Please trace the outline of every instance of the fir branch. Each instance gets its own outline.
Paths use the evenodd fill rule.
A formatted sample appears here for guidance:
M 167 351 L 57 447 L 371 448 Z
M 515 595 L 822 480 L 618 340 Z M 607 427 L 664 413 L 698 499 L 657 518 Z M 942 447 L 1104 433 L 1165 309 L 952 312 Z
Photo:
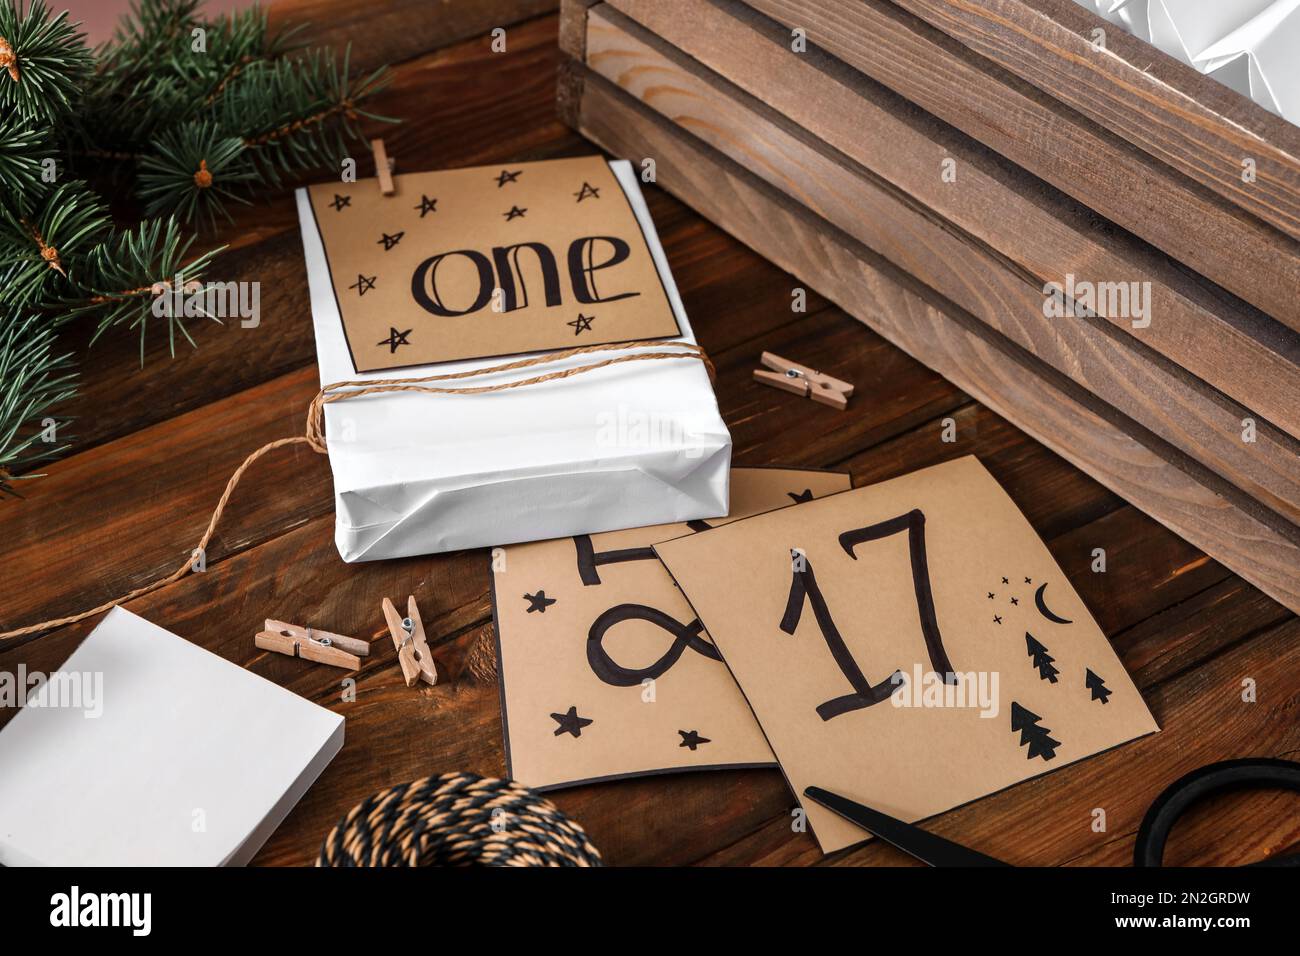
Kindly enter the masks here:
M 0 112 L 15 112 L 26 119 L 52 124 L 72 112 L 80 89 L 91 70 L 92 60 L 82 35 L 68 22 L 66 11 L 51 19 L 44 0 L 32 0 L 24 14 L 14 0 L 0 3 L 0 70 Z
M 243 189 L 236 189 L 260 178 L 247 153 L 247 148 L 241 138 L 222 135 L 214 122 L 195 122 L 162 137 L 155 144 L 156 154 L 145 158 L 140 162 L 139 195 L 146 203 L 148 215 L 175 215 L 187 221 L 201 219 L 212 225 L 219 214 L 229 220 L 223 200 L 247 203 Z
M 80 266 L 80 299 L 64 299 L 58 304 L 64 315 L 62 321 L 89 314 L 96 316 L 97 327 L 91 343 L 111 327 L 122 326 L 138 329 L 142 365 L 149 322 L 158 294 L 200 279 L 213 260 L 224 248 L 211 249 L 187 261 L 194 237 L 183 237 L 176 219 L 148 219 L 133 229 L 117 232 L 91 249 Z M 171 354 L 175 354 L 176 336 L 178 332 L 193 344 L 181 315 L 165 315 Z
M 55 159 L 57 173 L 57 158 L 47 127 L 31 125 L 15 112 L 0 117 L 0 202 L 24 212 L 30 211 L 33 201 L 47 191 L 43 164 L 48 159 Z
M 104 205 L 83 181 L 72 181 L 61 185 L 45 196 L 39 207 L 29 213 L 5 206 L 0 209 L 0 224 L 6 227 L 0 234 L 0 265 L 9 271 L 3 300 L 7 303 L 33 303 L 64 294 L 76 279 L 76 262 L 111 225 Z
M 18 480 L 38 476 L 22 473 L 66 449 L 66 436 L 58 436 L 67 419 L 56 419 L 50 413 L 50 409 L 74 395 L 75 374 L 71 354 L 56 354 L 53 329 L 38 316 L 4 310 L 0 315 L 0 497 L 17 494 L 13 483 Z M 46 441 L 53 434 L 55 441 Z

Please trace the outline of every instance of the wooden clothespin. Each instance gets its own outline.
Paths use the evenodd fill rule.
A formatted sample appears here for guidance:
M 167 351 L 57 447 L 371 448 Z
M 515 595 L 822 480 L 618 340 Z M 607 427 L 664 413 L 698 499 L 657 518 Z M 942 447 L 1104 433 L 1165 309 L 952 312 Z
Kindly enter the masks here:
M 852 396 L 854 389 L 852 384 L 818 372 L 769 352 L 762 352 L 761 363 L 774 372 L 761 369 L 754 370 L 753 376 L 755 381 L 808 397 L 819 403 L 841 410 L 846 408 L 848 398 Z
M 376 172 L 382 194 L 386 196 L 393 195 L 395 191 L 395 186 L 392 175 L 393 162 L 388 158 L 383 139 L 377 138 L 371 141 L 371 145 Z
M 256 635 L 255 642 L 258 648 L 308 660 L 354 670 L 359 669 L 363 658 L 370 654 L 370 646 L 368 642 L 354 638 L 269 619 L 265 619 L 265 629 Z
M 425 633 L 414 596 L 410 595 L 408 601 L 406 617 L 402 617 L 390 600 L 385 598 L 382 605 L 386 621 L 395 646 L 406 684 L 409 688 L 421 679 L 431 686 L 437 683 L 437 671 L 427 644 Z

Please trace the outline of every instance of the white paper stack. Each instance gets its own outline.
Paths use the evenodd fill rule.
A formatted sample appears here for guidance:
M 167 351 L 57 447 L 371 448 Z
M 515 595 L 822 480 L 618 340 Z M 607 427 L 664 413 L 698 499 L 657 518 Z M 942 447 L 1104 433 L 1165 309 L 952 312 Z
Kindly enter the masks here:
M 1296 55 L 1300 50 L 1300 0 L 1075 0 L 1174 57 L 1247 96 L 1266 109 L 1295 124 L 1300 124 L 1300 67 Z
M 244 865 L 256 852 L 342 747 L 344 719 L 123 609 L 114 608 L 64 664 L 57 679 L 42 684 L 0 733 L 0 864 L 14 865 Z
M 721 419 L 707 372 L 698 360 L 659 360 L 627 363 L 536 386 L 468 396 L 384 393 L 325 406 L 328 447 L 336 494 L 336 544 L 345 561 L 384 559 L 714 517 L 727 513 L 731 438 Z M 344 381 L 411 378 L 500 365 L 503 359 L 477 359 L 358 375 L 351 362 L 319 232 L 304 189 L 297 193 L 322 385 Z M 610 164 L 638 219 L 683 335 L 666 341 L 696 341 L 630 162 Z M 516 379 L 591 362 L 580 357 L 514 373 Z M 507 374 L 472 382 L 476 385 L 510 380 Z M 613 351 L 598 354 L 600 360 L 622 353 Z

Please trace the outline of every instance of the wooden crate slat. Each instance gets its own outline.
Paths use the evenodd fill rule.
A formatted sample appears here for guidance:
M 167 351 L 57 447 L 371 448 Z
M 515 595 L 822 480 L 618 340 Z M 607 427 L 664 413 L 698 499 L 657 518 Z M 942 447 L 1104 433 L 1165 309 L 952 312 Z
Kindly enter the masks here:
M 582 132 L 618 156 L 655 156 L 660 183 L 756 250 L 803 279 L 868 325 L 1066 458 L 1293 610 L 1300 609 L 1300 584 L 1294 569 L 1300 565 L 1300 544 L 1231 504 L 1193 462 L 1184 460 L 1154 436 L 1105 407 L 1098 407 L 1070 383 L 848 236 L 812 214 L 709 147 L 692 140 L 615 85 L 584 69 L 580 119 Z
M 1097 318 L 1061 318 L 1044 315 L 1042 287 L 987 247 L 809 135 L 617 12 L 597 5 L 589 13 L 586 53 L 589 66 L 673 122 L 760 176 L 810 212 L 830 222 L 925 283 L 1135 421 L 1210 468 L 1245 493 L 1237 496 L 1237 505 L 1270 520 L 1255 500 L 1284 517 L 1274 523 L 1300 539 L 1292 525 L 1300 518 L 1300 442 L 1260 420 L 1253 444 L 1242 441 L 1243 421 L 1255 416 L 1174 364 L 1152 353 L 1140 340 Z
M 1150 282 L 1152 324 L 1134 335 L 1156 351 L 1292 435 L 1300 438 L 1300 336 L 1129 234 L 1099 220 L 1093 212 L 860 73 L 814 47 L 800 56 L 790 53 L 788 30 L 737 0 L 612 0 L 605 5 L 627 15 L 660 37 L 1012 260 L 1040 283 L 1063 281 L 1065 275 Z M 955 162 L 956 183 L 940 178 L 945 159 Z M 1111 319 L 1124 330 L 1131 330 L 1128 318 Z
M 1169 167 L 1115 134 L 886 0 L 855 0 L 851 4 L 820 0 L 747 0 L 749 5 L 791 29 L 805 28 L 808 41 L 898 93 L 1242 298 L 1293 329 L 1300 329 L 1300 243 L 1253 217 L 1244 215 L 1235 204 Z
M 1208 76 L 1202 74 L 1070 0 L 892 0 L 897 4 L 1148 152 L 1294 238 L 1300 238 L 1300 129 Z M 1243 159 L 1255 160 L 1257 179 L 1249 183 L 1242 180 Z M 1104 30 L 1104 50 L 1093 49 L 1092 37 L 1094 29 Z

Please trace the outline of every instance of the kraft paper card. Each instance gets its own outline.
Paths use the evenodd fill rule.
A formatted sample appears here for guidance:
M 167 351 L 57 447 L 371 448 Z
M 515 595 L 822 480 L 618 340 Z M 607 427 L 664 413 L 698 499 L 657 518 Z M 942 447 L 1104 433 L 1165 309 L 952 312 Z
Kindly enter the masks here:
M 890 481 L 657 545 L 654 549 L 683 590 L 744 692 L 825 853 L 865 840 L 867 833 L 802 796 L 805 787 L 818 786 L 909 822 L 925 818 L 1159 729 L 1106 638 L 1023 515 L 977 458 L 967 457 Z
M 603 157 L 578 158 L 395 175 L 396 194 L 383 196 L 375 179 L 315 185 L 306 191 L 320 234 L 353 365 L 359 373 L 454 361 L 677 336 L 682 333 L 630 201 Z
M 598 780 L 685 770 L 774 765 L 774 758 L 748 706 L 705 631 L 650 547 L 657 542 L 726 524 L 739 518 L 844 492 L 850 487 L 849 475 L 828 472 L 756 468 L 731 470 L 730 517 L 515 545 L 493 553 L 493 587 L 508 775 L 532 787 L 549 789 Z

